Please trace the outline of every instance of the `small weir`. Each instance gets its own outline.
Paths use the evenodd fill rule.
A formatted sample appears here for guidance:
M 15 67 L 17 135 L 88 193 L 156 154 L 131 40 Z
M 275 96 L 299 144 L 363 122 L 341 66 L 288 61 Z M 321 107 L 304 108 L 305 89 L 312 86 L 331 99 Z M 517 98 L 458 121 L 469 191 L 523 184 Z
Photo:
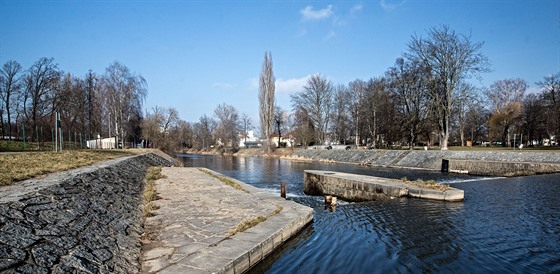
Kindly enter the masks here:
M 408 184 L 400 180 L 338 172 L 313 170 L 304 170 L 304 192 L 309 195 L 333 195 L 349 201 L 367 201 L 383 199 L 391 197 L 411 197 L 438 200 L 447 201 L 464 201 L 464 191 L 459 189 L 448 187 L 444 189 L 436 189 L 420 186 Z

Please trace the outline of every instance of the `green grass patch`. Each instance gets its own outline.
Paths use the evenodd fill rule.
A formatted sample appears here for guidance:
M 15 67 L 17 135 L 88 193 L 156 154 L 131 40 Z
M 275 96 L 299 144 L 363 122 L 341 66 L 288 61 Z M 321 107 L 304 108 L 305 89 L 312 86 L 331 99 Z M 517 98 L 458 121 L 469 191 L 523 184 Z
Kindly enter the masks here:
M 9 185 L 15 182 L 24 180 L 51 173 L 64 171 L 93 164 L 101 161 L 133 155 L 131 152 L 123 150 L 69 150 L 61 152 L 28 152 L 0 154 L 0 185 Z
M 225 184 L 230 186 L 236 189 L 249 193 L 249 191 L 248 191 L 241 186 L 240 184 L 233 180 L 224 176 L 217 175 L 207 169 L 203 168 L 199 168 L 200 171 L 213 177 L 217 179 Z

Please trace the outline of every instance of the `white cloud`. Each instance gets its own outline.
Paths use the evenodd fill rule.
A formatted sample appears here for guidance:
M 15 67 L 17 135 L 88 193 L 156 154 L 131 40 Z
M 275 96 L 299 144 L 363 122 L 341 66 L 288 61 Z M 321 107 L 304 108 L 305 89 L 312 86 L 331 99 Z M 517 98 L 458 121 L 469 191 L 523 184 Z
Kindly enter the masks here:
M 363 9 L 363 4 L 359 3 L 360 4 L 355 4 L 351 9 L 351 14 L 354 14 L 362 11 Z
M 312 74 L 299 78 L 284 79 L 280 78 L 276 79 L 275 84 L 275 93 L 280 94 L 297 92 L 302 90 L 304 85 L 307 83 L 307 80 Z M 248 80 L 250 87 L 250 89 L 254 90 L 259 88 L 259 78 L 252 78 Z
M 276 79 L 275 85 L 277 94 L 290 93 L 302 91 L 304 86 L 306 85 L 308 78 L 312 75 L 308 75 L 300 78 L 282 79 L 283 78 Z
M 332 9 L 334 7 L 331 5 L 326 6 L 328 7 L 318 10 L 314 10 L 312 6 L 307 6 L 303 9 L 299 11 L 302 15 L 302 19 L 305 21 L 312 20 L 321 20 L 326 19 L 332 16 L 334 13 Z
M 379 4 L 383 9 L 384 11 L 388 12 L 393 10 L 403 5 L 405 2 L 404 0 L 400 1 L 388 0 L 380 0 Z
M 331 39 L 336 37 L 336 32 L 331 30 L 327 35 L 325 38 L 327 40 Z

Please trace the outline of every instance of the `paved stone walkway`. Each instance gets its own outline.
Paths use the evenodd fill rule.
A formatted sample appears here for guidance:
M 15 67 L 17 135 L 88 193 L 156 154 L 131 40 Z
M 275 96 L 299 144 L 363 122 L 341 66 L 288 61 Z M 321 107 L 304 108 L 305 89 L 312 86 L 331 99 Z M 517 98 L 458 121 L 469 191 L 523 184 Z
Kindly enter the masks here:
M 217 177 L 226 178 L 222 175 L 205 169 L 209 174 L 195 168 L 163 168 L 162 174 L 168 177 L 156 181 L 156 188 L 161 199 L 154 201 L 158 207 L 154 215 L 146 220 L 142 260 L 142 273 L 241 273 L 249 269 L 296 233 L 313 219 L 313 212 L 311 208 L 275 196 L 267 192 L 235 180 L 228 178 L 231 182 L 239 184 L 244 190 L 237 189 L 223 182 Z M 263 222 L 242 232 L 232 233 L 239 224 L 245 221 L 253 220 L 259 216 L 268 218 Z

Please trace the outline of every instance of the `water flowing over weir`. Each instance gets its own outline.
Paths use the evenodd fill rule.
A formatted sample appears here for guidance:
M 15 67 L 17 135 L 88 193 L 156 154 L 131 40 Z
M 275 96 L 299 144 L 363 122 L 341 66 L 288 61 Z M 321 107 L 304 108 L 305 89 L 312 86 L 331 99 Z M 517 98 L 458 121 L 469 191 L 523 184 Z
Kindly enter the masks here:
M 475 272 L 548 273 L 560 271 L 560 174 L 507 178 L 493 178 L 402 169 L 365 167 L 351 164 L 335 164 L 311 162 L 292 162 L 278 159 L 184 155 L 184 163 L 188 166 L 204 166 L 257 187 L 266 189 L 280 196 L 280 181 L 286 182 L 288 199 L 313 207 L 315 211 L 314 223 L 257 267 L 256 272 L 279 273 L 361 273 L 418 272 L 469 273 Z M 449 183 L 465 192 L 465 202 L 454 203 L 408 198 L 400 198 L 360 203 L 350 203 L 341 201 L 333 212 L 325 208 L 322 197 L 307 196 L 303 192 L 303 173 L 304 169 L 327 170 L 399 179 L 405 177 L 410 180 L 421 179 Z

